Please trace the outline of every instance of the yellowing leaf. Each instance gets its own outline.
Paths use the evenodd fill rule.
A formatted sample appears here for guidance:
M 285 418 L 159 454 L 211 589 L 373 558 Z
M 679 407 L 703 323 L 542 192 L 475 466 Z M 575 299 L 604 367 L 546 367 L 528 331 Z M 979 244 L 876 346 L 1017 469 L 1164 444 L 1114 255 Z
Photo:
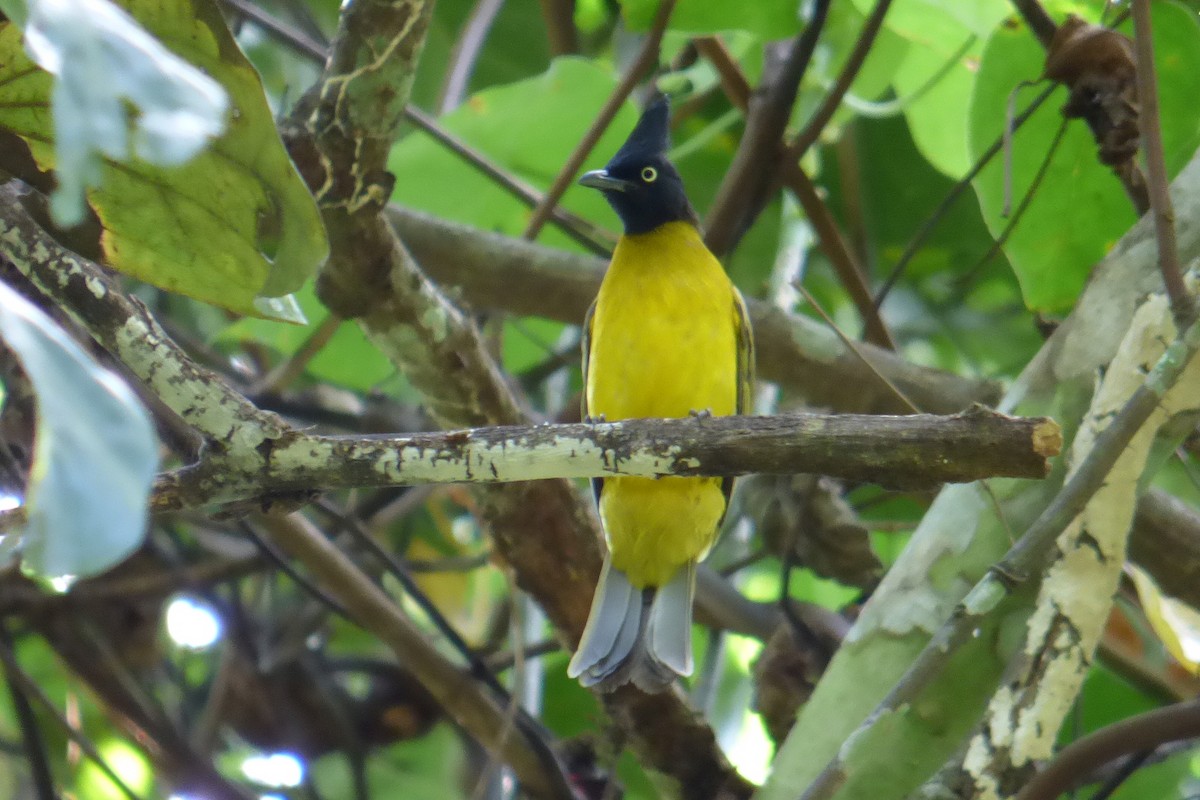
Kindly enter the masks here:
M 107 263 L 118 270 L 161 287 L 242 313 L 296 321 L 297 306 L 285 297 L 300 287 L 327 256 L 327 243 L 317 207 L 282 146 L 257 73 L 238 48 L 220 14 L 209 0 L 121 0 L 118 4 L 166 48 L 219 83 L 230 102 L 224 132 L 194 158 L 174 166 L 155 165 L 132 154 L 124 159 L 105 158 L 86 196 L 103 225 L 102 244 Z M 56 79 L 29 60 L 16 24 L 0 24 L 0 125 L 25 139 L 41 169 L 76 170 L 57 153 L 59 133 L 51 109 Z M 142 64 L 148 75 L 155 65 Z
M 1194 674 L 1200 674 L 1200 612 L 1191 606 L 1163 593 L 1148 573 L 1133 564 L 1129 564 L 1126 568 L 1133 580 L 1147 618 L 1156 634 L 1170 653 L 1181 665 Z

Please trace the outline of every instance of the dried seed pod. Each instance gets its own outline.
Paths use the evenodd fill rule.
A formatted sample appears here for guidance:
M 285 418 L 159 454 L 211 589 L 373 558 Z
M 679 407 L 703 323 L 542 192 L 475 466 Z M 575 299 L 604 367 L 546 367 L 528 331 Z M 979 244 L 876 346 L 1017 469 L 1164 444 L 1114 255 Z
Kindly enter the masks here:
M 1069 15 L 1056 31 L 1047 52 L 1043 77 L 1069 87 L 1070 97 L 1061 112 L 1068 118 L 1081 118 L 1088 124 L 1096 141 L 1101 162 L 1114 168 L 1124 164 L 1136 155 L 1140 140 L 1139 113 L 1136 85 L 1136 63 L 1132 42 L 1123 34 L 1105 27 L 1088 23 L 1074 15 Z

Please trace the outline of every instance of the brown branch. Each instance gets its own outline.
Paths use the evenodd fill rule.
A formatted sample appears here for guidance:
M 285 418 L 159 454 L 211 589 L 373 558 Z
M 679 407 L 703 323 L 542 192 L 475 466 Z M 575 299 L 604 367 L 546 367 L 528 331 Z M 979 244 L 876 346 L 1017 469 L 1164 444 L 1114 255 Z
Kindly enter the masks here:
M 784 182 L 800 202 L 819 239 L 821 248 L 835 268 L 839 278 L 864 321 L 866 340 L 888 350 L 895 350 L 895 344 L 879 313 L 864 273 L 846 242 L 832 215 L 811 181 L 795 161 L 785 155 L 782 163 Z M 746 113 L 751 95 L 749 85 L 739 67 L 717 37 L 701 37 L 694 41 L 699 52 L 706 57 L 718 72 L 723 89 L 733 105 Z
M 522 237 L 529 240 L 536 239 L 551 212 L 574 180 L 577 173 L 619 110 L 636 86 L 657 62 L 662 38 L 677 0 L 661 0 L 655 17 L 638 54 L 608 98 L 590 127 L 573 151 L 539 204 L 534 209 Z
M 1200 348 L 1200 326 L 1196 325 L 1180 334 L 1121 408 L 1112 416 L 1108 425 L 1096 436 L 1091 450 L 1076 466 L 1060 490 L 997 564 L 967 593 L 901 677 L 847 741 L 859 742 L 881 717 L 915 701 L 978 628 L 980 621 L 995 611 L 1002 602 L 1037 573 L 1062 531 L 1078 516 L 1100 489 L 1136 434 L 1160 408 L 1166 391 L 1175 385 Z M 824 800 L 835 795 L 844 778 L 847 761 L 856 755 L 845 747 L 830 760 L 802 795 L 802 800 Z
M 416 47 L 392 43 L 398 18 L 392 5 L 370 0 L 359 0 L 343 8 L 343 25 L 323 78 L 298 109 L 288 133 L 289 149 L 307 182 L 319 194 L 333 254 L 317 285 L 320 297 L 336 314 L 358 318 L 368 336 L 409 379 L 435 422 L 448 428 L 524 423 L 523 410 L 470 318 L 449 302 L 425 275 L 380 214 L 388 185 L 384 161 L 400 115 L 392 111 L 406 99 Z M 593 505 L 571 482 L 562 479 L 477 487 L 472 491 L 480 520 L 493 540 L 497 557 L 511 569 L 518 584 L 539 602 L 563 641 L 573 644 L 582 633 L 601 562 L 600 533 Z M 749 791 L 716 745 L 712 731 L 674 694 L 652 698 L 625 694 L 622 707 L 628 719 L 638 716 L 641 702 L 652 703 L 661 717 L 675 720 L 674 736 L 694 742 L 687 758 L 679 758 L 671 742 L 637 729 L 626 729 L 629 743 L 645 764 L 689 785 L 702 775 L 711 795 L 728 788 L 741 796 Z M 372 24 L 371 15 L 382 13 L 381 24 Z M 410 36 L 416 25 L 407 25 L 402 31 Z
M 1040 0 L 1011 0 L 1013 4 L 1026 22 L 1043 48 L 1048 48 L 1058 27 L 1050 16 L 1041 5 Z
M 1196 304 L 1185 283 L 1179 259 L 1174 222 L 1174 212 L 1169 192 L 1169 183 L 1163 150 L 1156 75 L 1154 64 L 1149 0 L 1132 0 L 1132 12 L 1135 34 L 1134 42 L 1137 61 L 1137 79 L 1143 149 L 1146 162 L 1149 198 L 1154 220 L 1158 254 L 1158 262 L 1177 329 L 1185 330 L 1196 316 Z
M 509 730 L 502 704 L 483 691 L 479 683 L 442 655 L 421 630 L 343 551 L 301 514 L 265 515 L 260 520 L 277 545 L 306 566 L 323 586 L 329 587 L 359 625 L 371 632 L 394 651 L 399 662 L 420 678 L 422 684 L 457 723 L 487 746 L 496 750 L 521 778 L 525 790 L 537 797 L 571 797 L 571 791 L 544 768 L 543 758 L 519 730 Z
M 1032 778 L 1017 795 L 1017 800 L 1053 800 L 1071 789 L 1080 778 L 1123 756 L 1153 749 L 1162 744 L 1200 736 L 1200 701 L 1195 700 L 1147 712 L 1104 727 L 1070 744 L 1057 754 L 1044 769 Z
M 824 201 L 820 197 L 815 186 L 799 165 L 792 160 L 784 164 L 783 174 L 785 183 L 800 203 L 821 244 L 821 248 L 832 264 L 839 279 L 864 322 L 864 339 L 880 348 L 895 351 L 896 345 L 880 315 L 865 275 Z
M 719 257 L 726 257 L 768 201 L 774 180 L 774 171 L 782 154 L 782 140 L 798 90 L 799 83 L 810 62 L 829 10 L 830 0 L 817 0 L 805 29 L 792 41 L 785 60 L 777 75 L 751 95 L 746 118 L 746 127 L 732 162 L 721 184 L 705 221 L 706 245 Z
M 707 36 L 694 38 L 693 43 L 699 54 L 709 61 L 717 72 L 722 90 L 733 105 L 744 113 L 748 110 L 752 91 L 750 86 L 736 61 L 725 46 L 722 40 L 716 36 Z
M 574 0 L 539 0 L 542 10 L 542 15 L 545 22 L 550 52 L 553 57 L 575 53 L 578 48 L 577 38 L 574 20 Z
M 431 277 L 443 285 L 457 287 L 465 301 L 478 308 L 499 308 L 518 314 L 529 314 L 579 324 L 595 296 L 605 264 L 597 258 L 562 252 L 393 206 L 388 216 Z M 846 411 L 905 414 L 908 410 L 832 332 L 813 320 L 782 311 L 771 304 L 747 298 L 755 333 L 759 374 L 808 400 L 812 405 Z M 908 363 L 891 352 L 866 344 L 861 344 L 871 363 L 921 408 L 932 413 L 954 413 L 976 402 L 992 402 L 998 394 L 994 384 Z
M 531 185 L 504 170 L 479 151 L 442 127 L 417 107 L 410 105 L 405 108 L 405 117 L 417 127 L 431 136 L 444 147 L 499 186 L 528 207 L 535 208 L 544 202 L 544 196 Z M 574 213 L 556 206 L 551 213 L 549 221 L 574 241 L 596 255 L 607 255 L 617 239 L 611 233 Z
M 499 167 L 486 156 L 446 130 L 417 106 L 409 104 L 404 107 L 405 118 L 466 163 L 486 176 L 527 206 L 534 207 L 541 201 L 541 194 L 534 188 Z M 246 0 L 222 0 L 231 8 L 250 19 L 271 35 L 294 49 L 318 66 L 323 66 L 327 56 L 327 47 Z M 596 225 L 566 210 L 555 208 L 550 218 L 552 223 L 568 236 L 589 250 L 598 254 L 606 254 L 616 239 Z M 38 187 L 48 192 L 51 187 Z
M 1200 609 L 1200 515 L 1195 508 L 1165 492 L 1151 488 L 1139 501 L 1129 546 L 1129 557 L 1152 575 L 1164 593 Z
M 790 162 L 798 162 L 816 141 L 840 105 L 844 96 L 857 76 L 871 49 L 880 30 L 892 0 L 877 0 L 875 6 L 863 26 L 853 48 L 834 83 L 820 106 L 787 148 L 785 158 Z

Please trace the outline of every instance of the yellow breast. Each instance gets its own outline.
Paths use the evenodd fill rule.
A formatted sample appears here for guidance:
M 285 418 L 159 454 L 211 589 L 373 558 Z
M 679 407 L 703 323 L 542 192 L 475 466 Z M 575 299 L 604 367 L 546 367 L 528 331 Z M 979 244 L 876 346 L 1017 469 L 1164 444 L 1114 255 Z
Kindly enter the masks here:
M 690 413 L 708 411 L 717 416 L 736 413 L 738 396 L 738 322 L 734 289 L 719 262 L 706 249 L 694 225 L 672 222 L 650 233 L 621 237 L 599 293 L 591 322 L 585 402 L 588 415 L 614 420 L 639 417 L 685 417 Z M 719 478 L 611 478 L 605 480 L 599 507 L 614 564 L 638 587 L 665 585 L 684 563 L 701 558 L 713 542 L 726 505 Z
M 589 415 L 615 420 L 637 417 L 685 417 L 692 411 L 710 410 L 715 416 L 735 413 L 737 400 L 737 350 L 734 290 L 719 262 L 706 249 L 694 225 L 676 221 L 647 234 L 621 237 L 599 293 L 592 321 L 586 401 Z

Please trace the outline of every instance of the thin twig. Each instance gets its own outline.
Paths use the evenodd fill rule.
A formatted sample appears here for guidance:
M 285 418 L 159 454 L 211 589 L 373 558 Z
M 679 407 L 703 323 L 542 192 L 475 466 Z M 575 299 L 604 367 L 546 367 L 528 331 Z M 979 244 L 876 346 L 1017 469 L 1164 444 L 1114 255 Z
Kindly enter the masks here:
M 644 76 L 657 63 L 660 45 L 676 0 L 661 0 L 655 18 L 638 54 L 608 98 L 591 125 L 571 154 L 541 201 L 534 209 L 522 237 L 529 240 L 536 239 L 552 212 L 575 178 L 576 174 L 622 106 Z
M 286 23 L 248 0 L 221 0 L 222 3 L 239 15 L 253 22 L 267 33 L 305 55 L 320 63 L 324 61 L 326 48 L 308 34 Z
M 16 675 L 16 661 L 12 639 L 4 622 L 0 618 L 0 647 L 3 651 L 4 672 L 13 708 L 21 735 L 22 748 L 29 770 L 29 775 L 37 800 L 56 800 L 57 796 L 42 734 L 25 686 Z
M 1043 48 L 1048 48 L 1058 27 L 1053 20 L 1041 5 L 1039 0 L 1012 0 L 1013 4 L 1025 20 Z
M 718 36 L 706 36 L 693 39 L 693 43 L 699 54 L 709 61 L 717 72 L 722 90 L 733 105 L 744 113 L 748 110 L 752 89 L 736 61 Z
M 464 674 L 434 648 L 425 636 L 394 602 L 304 516 L 292 514 L 286 517 L 264 515 L 260 520 L 280 545 L 308 567 L 323 583 L 337 593 L 357 622 L 389 646 L 452 717 L 484 745 L 497 748 L 533 793 L 540 795 L 570 797 L 561 765 L 536 737 L 530 737 L 523 729 L 516 737 L 504 734 L 504 709 L 473 679 Z
M 857 343 L 850 339 L 837 325 L 816 299 L 802 284 L 797 282 L 792 285 L 804 295 L 807 301 L 852 352 L 857 356 L 873 375 L 877 377 L 882 384 L 914 414 L 922 413 L 920 409 L 907 395 L 879 370 L 860 348 Z
M 954 204 L 971 185 L 972 181 L 1001 150 L 1004 144 L 1004 136 L 997 138 L 979 158 L 969 171 L 951 189 L 935 210 L 929 216 L 906 246 L 904 251 L 875 296 L 875 304 L 877 308 L 882 304 L 913 258 L 921 249 Z M 1014 118 L 1012 126 L 1015 130 L 1026 122 L 1054 91 L 1056 87 L 1052 85 L 1046 88 L 1021 114 Z
M 821 242 L 821 248 L 834 266 L 839 278 L 863 319 L 867 340 L 885 349 L 895 350 L 895 343 L 878 312 L 863 270 L 845 240 L 826 204 L 821 200 L 814 185 L 796 162 L 784 161 L 784 181 L 802 205 Z M 747 113 L 751 92 L 748 82 L 739 66 L 718 37 L 700 37 L 694 41 L 698 50 L 717 71 L 723 89 L 731 103 L 743 113 Z
M 325 608 L 346 620 L 353 622 L 353 618 L 343 605 L 294 568 L 284 553 L 280 551 L 272 541 L 258 532 L 255 527 L 244 521 L 240 521 L 238 525 L 242 532 L 250 539 L 266 559 L 277 568 L 303 591 Z
M 540 207 L 545 201 L 545 197 L 532 186 L 501 168 L 481 152 L 448 131 L 417 107 L 410 105 L 405 107 L 404 113 L 407 120 L 432 137 L 444 147 L 494 182 L 524 204 L 532 208 Z M 616 240 L 612 234 L 581 217 L 556 206 L 551 213 L 549 221 L 570 238 L 594 254 L 607 256 Z
M 437 630 L 468 664 L 472 675 L 484 683 L 501 698 L 507 700 L 510 694 L 488 668 L 484 661 L 466 642 L 437 606 L 420 587 L 405 564 L 394 556 L 375 539 L 358 518 L 342 511 L 327 500 L 321 500 L 316 504 L 320 509 L 334 519 L 394 577 L 409 597 L 424 613 Z
M 789 46 L 785 60 L 775 76 L 752 94 L 746 115 L 746 127 L 729 169 L 723 179 L 705 220 L 707 247 L 719 257 L 727 256 L 767 203 L 773 187 L 778 187 L 775 172 L 783 152 L 782 139 L 797 95 L 799 84 L 812 58 L 828 15 L 830 0 L 815 0 L 807 25 Z
M 833 266 L 840 282 L 864 321 L 864 338 L 871 343 L 888 350 L 896 350 L 896 345 L 873 300 L 866 276 L 825 203 L 821 199 L 815 186 L 797 163 L 790 161 L 784 164 L 784 181 L 802 206 L 821 243 L 821 247 Z
M 476 169 L 524 204 L 533 207 L 542 203 L 542 196 L 537 190 L 501 168 L 480 152 L 446 130 L 418 107 L 408 104 L 403 112 L 406 119 L 470 166 Z M 222 0 L 232 8 L 251 19 L 268 33 L 292 47 L 319 66 L 324 64 L 327 56 L 327 48 L 306 35 L 246 0 Z M 606 255 L 615 239 L 600 228 L 570 212 L 555 207 L 549 220 L 564 233 L 593 253 Z
M 574 0 L 540 0 L 543 18 L 545 22 L 550 52 L 553 57 L 575 53 L 578 48 L 576 32 L 573 15 L 574 7 Z
M 274 368 L 247 392 L 252 396 L 280 393 L 301 376 L 313 358 L 332 340 L 343 320 L 335 314 L 330 313 L 308 336 L 293 353 Z
M 128 800 L 140 800 L 139 796 L 126 784 L 107 762 L 89 738 L 81 733 L 70 723 L 57 706 L 33 679 L 20 666 L 9 641 L 6 636 L 0 642 L 0 659 L 4 664 L 7 680 L 20 686 L 23 691 L 36 700 L 61 728 L 69 740 L 77 746 L 101 771 Z
M 1133 0 L 1132 9 L 1135 36 L 1134 40 L 1137 62 L 1138 99 L 1141 107 L 1142 144 L 1146 159 L 1148 191 L 1154 220 L 1158 252 L 1158 261 L 1177 330 L 1185 330 L 1196 317 L 1196 304 L 1185 284 L 1179 258 L 1174 225 L 1174 213 L 1171 200 L 1163 150 L 1156 76 L 1154 64 L 1149 0 Z
M 503 6 L 505 0 L 477 0 L 452 50 L 446 71 L 438 109 L 438 114 L 446 114 L 459 106 L 466 94 L 469 81 L 482 48 L 499 12 Z

